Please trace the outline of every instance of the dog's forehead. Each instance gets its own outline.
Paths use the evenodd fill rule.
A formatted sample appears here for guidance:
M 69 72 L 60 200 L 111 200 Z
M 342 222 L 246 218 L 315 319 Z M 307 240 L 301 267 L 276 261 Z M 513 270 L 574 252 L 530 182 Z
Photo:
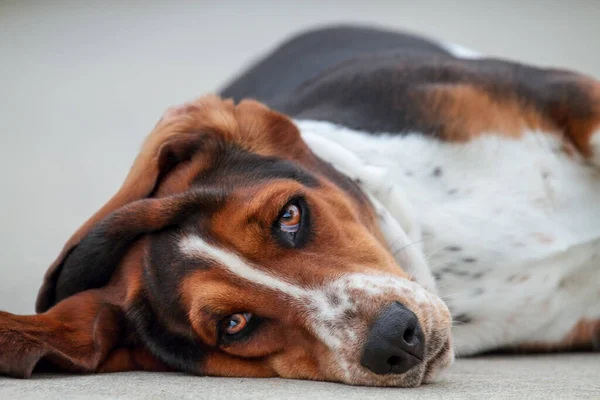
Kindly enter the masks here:
M 262 155 L 245 150 L 235 144 L 226 143 L 214 157 L 213 163 L 205 170 L 199 173 L 194 180 L 194 186 L 216 185 L 229 188 L 234 191 L 236 187 L 250 186 L 276 180 L 288 180 L 297 182 L 308 187 L 317 187 L 319 183 L 318 177 L 306 169 L 298 162 L 278 157 Z

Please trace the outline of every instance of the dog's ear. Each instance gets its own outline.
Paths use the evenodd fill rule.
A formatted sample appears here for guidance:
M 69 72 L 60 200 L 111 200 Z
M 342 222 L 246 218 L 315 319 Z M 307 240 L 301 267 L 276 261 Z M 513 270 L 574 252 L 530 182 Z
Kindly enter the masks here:
M 190 161 L 206 144 L 204 137 L 227 134 L 238 129 L 234 114 L 234 104 L 214 96 L 208 96 L 194 102 L 168 111 L 147 138 L 127 177 L 119 190 L 105 205 L 83 224 L 67 242 L 58 257 L 47 271 L 36 302 L 36 312 L 44 312 L 61 300 L 82 290 L 98 287 L 107 282 L 117 263 L 133 240 L 141 234 L 161 228 L 175 217 L 189 202 L 184 198 L 175 197 L 168 201 L 152 199 L 163 180 L 178 167 Z
M 21 316 L 0 312 L 0 374 L 23 378 L 29 377 L 39 362 L 43 360 L 66 371 L 79 372 L 93 372 L 117 344 L 123 333 L 122 313 L 120 308 L 107 302 L 106 295 L 102 290 L 84 292 L 70 298 L 43 314 L 26 316 Z

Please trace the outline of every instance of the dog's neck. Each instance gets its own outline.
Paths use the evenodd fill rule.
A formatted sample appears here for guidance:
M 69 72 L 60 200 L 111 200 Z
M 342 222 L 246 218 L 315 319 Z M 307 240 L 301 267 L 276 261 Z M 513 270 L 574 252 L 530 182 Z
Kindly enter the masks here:
M 303 139 L 317 156 L 330 163 L 339 171 L 357 183 L 369 198 L 378 216 L 380 228 L 397 262 L 412 278 L 426 289 L 435 292 L 435 281 L 423 253 L 421 225 L 416 209 L 398 187 L 392 179 L 388 179 L 388 170 L 382 167 L 371 165 L 341 143 L 335 142 L 325 137 L 319 131 L 323 129 L 329 129 L 329 124 L 317 123 L 310 121 L 295 121 L 301 132 Z

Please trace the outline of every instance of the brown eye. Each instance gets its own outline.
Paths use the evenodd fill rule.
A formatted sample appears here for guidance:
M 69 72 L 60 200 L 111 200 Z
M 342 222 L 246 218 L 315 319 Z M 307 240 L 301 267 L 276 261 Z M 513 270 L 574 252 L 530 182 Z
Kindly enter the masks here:
M 235 335 L 245 330 L 248 326 L 252 318 L 252 313 L 237 313 L 232 315 L 225 319 L 224 332 L 227 335 Z
M 301 217 L 301 212 L 299 207 L 294 204 L 289 204 L 286 208 L 281 216 L 279 220 L 280 227 L 282 231 L 290 233 L 294 233 L 298 231 L 300 227 Z
M 290 200 L 281 210 L 277 218 L 273 223 L 271 231 L 279 245 L 288 248 L 300 248 L 304 246 L 310 238 L 311 232 L 311 217 L 310 209 L 304 197 L 299 196 L 294 199 Z

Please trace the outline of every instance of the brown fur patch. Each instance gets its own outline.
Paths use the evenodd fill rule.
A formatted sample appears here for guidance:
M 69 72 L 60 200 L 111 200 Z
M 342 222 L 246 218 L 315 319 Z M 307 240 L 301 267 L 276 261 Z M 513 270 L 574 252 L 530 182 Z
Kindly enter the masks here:
M 423 112 L 433 114 L 429 117 L 433 120 L 439 119 L 445 122 L 440 127 L 439 133 L 441 138 L 448 141 L 465 142 L 484 134 L 503 135 L 518 138 L 527 130 L 537 130 L 549 132 L 558 132 L 557 127 L 543 115 L 541 111 L 523 103 L 516 97 L 502 97 L 494 96 L 482 88 L 465 84 L 456 84 L 454 85 L 440 85 L 434 88 L 428 88 L 426 101 L 428 110 Z
M 600 351 L 600 320 L 596 320 L 582 319 L 568 332 L 562 340 L 554 343 L 525 343 L 508 350 L 516 352 L 554 352 L 563 351 L 586 350 L 591 350 Z

